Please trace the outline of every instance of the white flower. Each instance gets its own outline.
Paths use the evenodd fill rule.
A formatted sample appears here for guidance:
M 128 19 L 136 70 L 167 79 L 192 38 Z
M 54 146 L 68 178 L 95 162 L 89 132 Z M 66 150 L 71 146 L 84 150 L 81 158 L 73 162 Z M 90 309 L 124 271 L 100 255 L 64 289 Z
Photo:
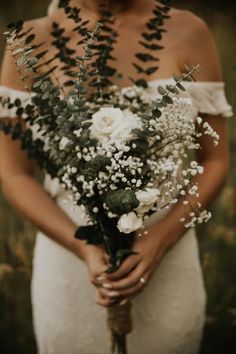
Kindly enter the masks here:
M 165 170 L 170 172 L 170 171 L 174 170 L 175 165 L 174 162 L 168 160 L 167 159 L 163 165 L 163 167 Z
M 130 213 L 122 215 L 119 220 L 117 226 L 120 232 L 127 233 L 127 234 L 132 232 L 142 227 L 143 223 L 142 218 L 139 218 L 136 214 L 135 212 L 130 212 Z
M 128 141 L 131 137 L 130 133 L 132 129 L 137 128 L 141 128 L 141 122 L 139 118 L 131 112 L 127 110 L 123 111 L 119 108 L 107 107 L 103 107 L 97 112 L 92 116 L 92 125 L 90 126 L 91 136 L 100 140 L 107 140 L 112 143 L 115 140 Z
M 137 192 L 136 191 L 136 196 L 139 202 L 140 202 L 139 206 L 135 209 L 138 213 L 139 214 L 143 214 L 150 210 L 153 206 L 157 200 L 158 195 L 160 195 L 160 191 L 158 189 L 152 188 L 146 188 L 146 190 L 141 190 Z
M 135 92 L 132 87 L 127 87 L 123 89 L 123 92 L 127 97 L 132 99 L 132 98 L 136 97 L 137 94 Z
M 197 118 L 197 123 L 200 124 L 204 121 L 203 120 L 199 115 Z
M 70 141 L 68 138 L 64 137 L 62 137 L 59 143 L 59 148 L 60 150 L 64 150 L 67 145 Z
M 77 136 L 75 137 L 80 137 L 81 136 L 82 128 L 78 129 L 73 131 L 73 133 Z

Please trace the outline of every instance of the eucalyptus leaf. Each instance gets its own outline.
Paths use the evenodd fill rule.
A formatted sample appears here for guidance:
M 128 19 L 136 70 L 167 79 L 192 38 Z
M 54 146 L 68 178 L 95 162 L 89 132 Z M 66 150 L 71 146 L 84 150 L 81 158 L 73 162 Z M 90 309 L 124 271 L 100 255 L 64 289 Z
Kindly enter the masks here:
M 156 109 L 152 110 L 152 114 L 157 118 L 160 118 L 162 114 L 162 113 L 158 108 L 154 108 Z
M 148 53 L 138 53 L 137 52 L 136 57 L 143 62 L 154 61 L 158 61 L 159 59 Z
M 139 203 L 139 202 L 135 194 L 132 190 L 124 190 L 120 189 L 122 190 L 110 191 L 108 192 L 106 196 L 105 201 L 106 204 L 113 213 L 120 215 L 128 213 L 132 211 L 133 209 L 138 207 Z
M 41 86 L 43 82 L 42 80 L 40 80 L 36 81 L 33 85 L 33 88 L 37 88 Z
M 166 95 L 167 94 L 167 90 L 162 86 L 158 86 L 158 92 L 162 95 Z
M 145 70 L 145 72 L 147 75 L 151 75 L 152 74 L 158 70 L 158 67 L 156 66 L 154 67 L 149 67 L 149 68 Z
M 16 62 L 18 66 L 24 65 L 27 64 L 28 60 L 27 61 L 27 57 L 23 56 L 21 58 L 16 61 L 18 62 Z
M 179 82 L 181 80 L 182 76 L 175 74 L 173 74 L 173 77 L 176 82 Z
M 177 83 L 177 87 L 181 90 L 184 91 L 187 90 L 185 88 L 181 83 Z
M 162 98 L 165 103 L 169 104 L 173 104 L 173 100 L 170 96 L 166 95 L 164 95 L 163 98 Z
M 170 92 L 174 94 L 177 94 L 178 96 L 179 92 L 179 91 L 177 87 L 173 85 L 166 85 L 166 89 Z

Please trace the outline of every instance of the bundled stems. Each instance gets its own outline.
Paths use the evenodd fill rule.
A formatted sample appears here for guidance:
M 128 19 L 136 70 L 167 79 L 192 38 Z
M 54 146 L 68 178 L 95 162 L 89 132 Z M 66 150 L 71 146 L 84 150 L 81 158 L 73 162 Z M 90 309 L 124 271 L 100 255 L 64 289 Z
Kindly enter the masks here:
M 112 354 L 128 354 L 127 343 L 127 336 L 132 330 L 132 326 L 131 305 L 131 301 L 123 305 L 116 304 L 108 308 L 108 326 L 111 332 L 111 336 Z

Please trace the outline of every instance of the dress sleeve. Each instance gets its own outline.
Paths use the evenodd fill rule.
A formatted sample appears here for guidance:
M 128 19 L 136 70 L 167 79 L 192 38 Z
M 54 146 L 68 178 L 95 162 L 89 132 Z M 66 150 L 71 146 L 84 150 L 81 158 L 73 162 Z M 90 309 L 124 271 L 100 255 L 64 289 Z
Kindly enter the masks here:
M 199 113 L 203 113 L 211 115 L 221 115 L 224 117 L 229 117 L 233 116 L 233 112 L 232 107 L 228 102 L 226 98 L 225 91 L 225 86 L 224 82 L 197 82 L 195 83 L 190 83 L 187 87 L 188 96 L 190 96 L 195 107 L 197 108 Z
M 24 106 L 25 106 L 30 102 L 31 98 L 31 94 L 25 91 L 13 89 L 5 86 L 0 86 L 0 118 L 14 118 L 17 116 L 16 112 L 17 108 L 15 107 L 9 107 L 9 103 L 14 103 L 15 99 L 20 99 L 23 107 Z

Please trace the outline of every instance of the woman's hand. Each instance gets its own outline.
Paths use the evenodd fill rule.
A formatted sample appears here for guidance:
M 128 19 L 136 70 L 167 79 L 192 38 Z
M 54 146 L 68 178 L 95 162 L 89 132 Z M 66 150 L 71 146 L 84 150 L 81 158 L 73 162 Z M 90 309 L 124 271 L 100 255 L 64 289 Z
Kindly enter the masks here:
M 109 267 L 108 260 L 108 256 L 106 252 L 104 247 L 99 245 L 100 246 L 89 245 L 82 241 L 77 239 L 73 239 L 71 250 L 75 255 L 85 262 L 89 271 L 90 281 L 95 287 L 95 301 L 100 305 L 106 307 L 110 306 L 113 302 L 112 298 L 108 296 L 104 296 L 102 289 L 102 282 L 106 281 L 105 272 Z
M 147 228 L 148 233 L 141 236 L 136 236 L 132 251 L 137 252 L 137 255 L 132 255 L 124 261 L 119 270 L 111 274 L 105 276 L 107 280 L 103 280 L 102 288 L 100 288 L 100 293 L 106 298 L 120 298 L 122 299 L 121 303 L 125 303 L 130 299 L 138 294 L 145 287 L 164 255 L 170 247 L 171 244 L 170 239 L 159 227 L 159 225 L 152 225 Z
M 83 259 L 87 266 L 90 276 L 90 282 L 94 285 L 96 289 L 95 294 L 95 301 L 100 305 L 106 307 L 110 306 L 112 303 L 112 299 L 107 296 L 104 296 L 103 292 L 101 292 L 102 287 L 101 289 L 102 281 L 105 279 L 103 275 L 109 266 L 107 260 L 108 258 L 105 250 L 103 246 L 97 246 L 89 245 L 85 244 L 83 251 Z

